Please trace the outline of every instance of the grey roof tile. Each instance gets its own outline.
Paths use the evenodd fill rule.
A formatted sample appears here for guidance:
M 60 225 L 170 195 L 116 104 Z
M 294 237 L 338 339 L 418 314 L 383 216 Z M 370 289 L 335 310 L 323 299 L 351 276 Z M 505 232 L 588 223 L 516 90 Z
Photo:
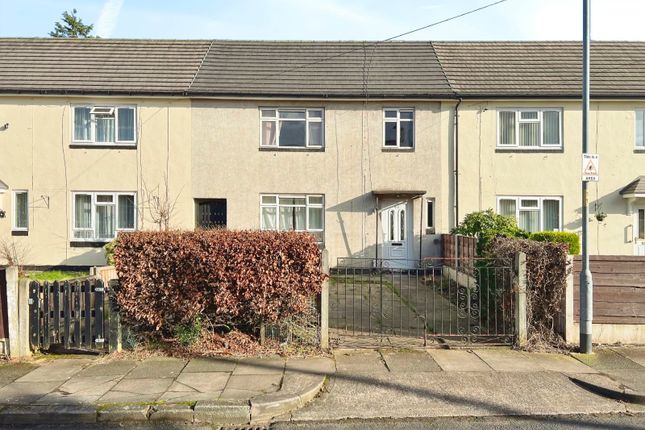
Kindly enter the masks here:
M 620 195 L 641 194 L 645 194 L 645 176 L 640 176 L 619 191 Z

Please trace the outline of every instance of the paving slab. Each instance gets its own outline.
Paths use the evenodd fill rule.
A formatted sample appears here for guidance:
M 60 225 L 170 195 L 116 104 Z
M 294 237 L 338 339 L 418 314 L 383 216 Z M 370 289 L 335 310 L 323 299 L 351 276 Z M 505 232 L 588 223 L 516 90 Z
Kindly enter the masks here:
M 427 352 L 435 361 L 440 366 L 442 370 L 450 372 L 456 371 L 459 372 L 467 372 L 471 371 L 480 372 L 492 371 L 493 369 L 484 362 L 478 355 L 471 351 L 463 350 L 454 350 L 432 349 Z
M 612 379 L 641 394 L 645 395 L 645 369 L 640 370 L 632 369 L 616 369 L 602 372 Z
M 187 387 L 199 392 L 206 392 L 221 391 L 225 388 L 230 377 L 230 373 L 224 372 L 182 373 L 177 378 L 170 390 L 173 390 L 173 387 L 177 388 L 181 386 Z M 179 389 L 175 389 L 174 391 L 179 391 Z
M 630 369 L 643 371 L 643 367 L 631 360 L 625 357 L 617 352 L 610 349 L 599 349 L 591 354 L 587 354 L 571 353 L 572 356 L 583 363 L 597 370 L 604 371 L 613 370 Z
M 598 373 L 597 370 L 584 364 L 572 357 L 567 355 L 554 353 L 523 353 L 527 360 L 539 368 L 543 370 L 567 373 Z
M 92 377 L 109 376 L 124 376 L 137 366 L 138 362 L 134 360 L 114 360 L 116 361 L 94 363 L 80 371 L 77 375 L 83 377 L 88 376 Z
M 540 369 L 535 367 L 535 364 L 526 358 L 526 357 L 522 352 L 505 349 L 484 349 L 480 350 L 474 350 L 475 354 L 480 358 L 494 370 L 498 372 L 533 372 Z
M 246 375 L 238 375 L 232 374 L 226 385 L 225 390 L 232 389 L 266 393 L 275 392 L 280 388 L 283 375 L 282 374 Z
M 378 351 L 368 350 L 338 350 L 333 353 L 336 361 L 336 368 L 338 373 L 354 374 L 355 373 L 384 373 L 388 372 L 382 357 Z
M 197 372 L 201 373 L 206 372 L 229 372 L 233 371 L 236 365 L 236 360 L 227 358 L 198 358 L 190 360 L 190 361 L 183 370 L 182 373 L 192 373 Z
M 383 357 L 388 369 L 392 372 L 432 372 L 441 371 L 441 369 L 431 356 L 424 351 L 381 351 Z
M 11 404 L 15 405 L 26 404 L 30 404 L 53 391 L 61 385 L 63 381 L 44 381 L 36 383 L 32 382 L 18 382 L 16 381 L 0 389 L 0 404 Z
M 16 382 L 31 382 L 35 383 L 55 381 L 64 381 L 70 378 L 92 362 L 92 359 L 60 359 L 45 362 L 39 365 L 39 367 L 16 380 Z
M 39 399 L 36 403 L 41 405 L 54 404 L 76 404 L 80 403 L 87 404 L 95 402 L 117 384 L 121 376 L 91 376 L 81 377 L 77 375 L 69 380 L 52 392 Z
M 645 348 L 615 347 L 612 350 L 625 357 L 633 361 L 641 366 L 645 367 Z
M 182 360 L 170 358 L 153 358 L 141 362 L 131 371 L 124 377 L 127 379 L 173 378 L 177 377 L 182 370 L 186 366 L 186 362 Z
M 285 372 L 289 372 L 305 374 L 328 375 L 335 372 L 335 363 L 332 358 L 324 357 L 314 357 L 312 358 L 290 359 L 286 362 Z
M 38 367 L 32 363 L 22 362 L 17 363 L 11 363 L 0 365 L 0 388 L 10 383 L 32 371 Z
M 265 393 L 258 391 L 239 389 L 226 388 L 220 395 L 220 400 L 237 400 L 242 401 L 252 399 L 258 396 L 265 394 Z
M 185 392 L 177 391 L 167 391 L 161 395 L 158 399 L 159 401 L 174 402 L 183 402 L 206 401 L 216 401 L 221 398 L 222 391 L 204 392 L 191 391 L 191 392 L 183 391 Z
M 573 384 L 566 375 L 555 372 L 436 372 L 408 373 L 402 372 L 380 376 L 356 375 L 352 378 L 344 378 L 337 375 L 328 393 L 324 393 L 314 402 L 292 413 L 293 420 L 329 420 L 359 418 L 363 419 L 454 416 L 533 415 L 588 413 L 615 413 L 625 410 L 620 403 L 589 392 Z
M 123 379 L 108 392 L 99 399 L 99 403 L 115 403 L 138 402 L 154 402 L 169 388 L 173 381 L 171 378 L 150 378 L 148 379 Z
M 281 358 L 275 358 L 261 359 L 252 358 L 248 359 L 242 359 L 238 361 L 236 366 L 233 371 L 233 375 L 256 375 L 279 374 L 283 373 L 285 366 L 285 360 Z

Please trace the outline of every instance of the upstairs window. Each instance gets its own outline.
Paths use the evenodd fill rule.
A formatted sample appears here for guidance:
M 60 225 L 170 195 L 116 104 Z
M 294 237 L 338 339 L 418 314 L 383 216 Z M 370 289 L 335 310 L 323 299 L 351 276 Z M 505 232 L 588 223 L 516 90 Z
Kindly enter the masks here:
M 559 197 L 505 197 L 498 197 L 498 214 L 505 216 L 511 216 L 516 219 L 519 227 L 529 232 L 548 231 L 559 231 L 562 229 L 561 214 L 562 199 Z
M 410 149 L 414 147 L 414 109 L 384 109 L 384 148 L 397 148 Z
M 134 145 L 136 142 L 136 108 L 131 106 L 73 106 L 73 143 L 80 143 L 106 145 Z
M 115 238 L 118 231 L 133 231 L 136 227 L 136 193 L 77 192 L 73 194 L 73 224 L 72 228 L 74 240 L 107 242 Z
M 282 147 L 291 148 L 320 148 L 324 147 L 324 109 L 292 109 L 260 108 L 261 120 L 261 147 L 272 148 Z
M 638 149 L 645 149 L 645 110 L 637 110 L 636 113 L 635 141 L 635 147 Z
M 558 148 L 562 148 L 562 115 L 561 110 L 555 109 L 516 109 L 514 110 L 500 110 L 498 113 L 498 148 L 518 148 L 523 149 Z

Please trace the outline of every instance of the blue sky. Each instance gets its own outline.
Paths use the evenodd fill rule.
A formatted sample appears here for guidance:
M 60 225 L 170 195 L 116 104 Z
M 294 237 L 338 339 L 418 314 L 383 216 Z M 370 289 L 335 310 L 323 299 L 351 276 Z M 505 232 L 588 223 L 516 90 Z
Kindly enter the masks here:
M 492 2 L 491 0 L 205 0 L 0 0 L 2 19 L 0 26 L 0 37 L 21 36 L 46 36 L 63 11 L 75 8 L 86 23 L 94 23 L 96 32 L 99 36 L 120 38 L 261 39 L 338 40 L 345 39 L 380 40 Z M 412 40 L 580 40 L 581 0 L 507 0 L 506 2 L 472 15 L 413 34 L 404 38 Z M 592 0 L 592 38 L 599 40 L 645 40 L 645 26 L 641 23 L 645 12 L 645 0 Z

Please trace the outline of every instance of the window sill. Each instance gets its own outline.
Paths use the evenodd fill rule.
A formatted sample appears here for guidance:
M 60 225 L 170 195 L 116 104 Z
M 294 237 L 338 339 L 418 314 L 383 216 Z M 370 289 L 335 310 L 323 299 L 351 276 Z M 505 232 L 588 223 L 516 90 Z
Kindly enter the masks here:
M 130 150 L 137 149 L 137 144 L 103 144 L 81 143 L 71 143 L 69 148 L 76 149 L 119 149 Z
M 414 152 L 415 150 L 415 148 L 414 147 L 410 148 L 392 147 L 383 147 L 381 148 L 382 152 Z
M 634 151 L 634 153 L 640 153 L 645 154 L 645 148 L 635 148 Z
M 314 147 L 259 147 L 260 152 L 325 152 L 325 147 L 320 148 Z
M 542 147 L 535 149 L 512 148 L 504 148 L 496 147 L 495 152 L 498 153 L 536 153 L 540 154 L 549 153 L 563 153 L 564 149 L 562 147 L 554 148 L 548 148 Z
M 106 245 L 110 241 L 70 241 L 70 247 L 73 248 L 101 248 Z
M 28 236 L 28 230 L 12 230 L 11 233 L 12 236 Z

